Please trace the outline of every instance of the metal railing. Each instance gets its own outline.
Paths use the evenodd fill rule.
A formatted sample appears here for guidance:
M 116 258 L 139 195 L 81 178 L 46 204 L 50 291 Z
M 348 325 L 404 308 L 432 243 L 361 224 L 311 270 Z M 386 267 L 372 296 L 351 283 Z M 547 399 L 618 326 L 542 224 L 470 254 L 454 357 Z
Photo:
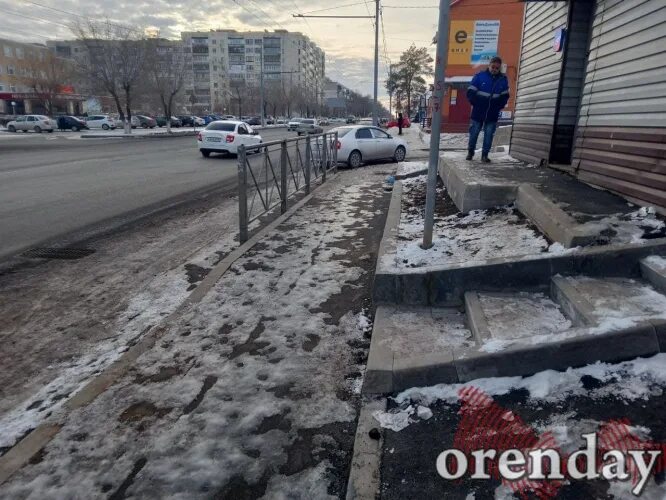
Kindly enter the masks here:
M 337 171 L 338 133 L 319 134 L 258 144 L 250 146 L 239 146 L 238 155 L 240 242 L 245 243 L 249 238 L 249 230 L 250 224 L 279 206 L 281 213 L 285 213 L 289 205 L 289 199 L 301 192 L 309 194 L 314 184 L 325 183 L 328 171 Z

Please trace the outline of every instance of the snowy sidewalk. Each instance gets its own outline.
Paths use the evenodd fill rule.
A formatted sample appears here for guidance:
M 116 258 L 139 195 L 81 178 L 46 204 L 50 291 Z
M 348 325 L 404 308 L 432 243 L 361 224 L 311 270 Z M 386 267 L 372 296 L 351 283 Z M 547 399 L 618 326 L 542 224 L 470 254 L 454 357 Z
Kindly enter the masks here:
M 152 350 L 143 355 L 129 373 L 88 405 L 67 415 L 56 409 L 47 421 L 62 424 L 60 432 L 31 462 L 0 487 L 0 498 L 97 498 L 133 496 L 147 498 L 339 498 L 345 491 L 360 396 L 360 390 L 369 342 L 372 274 L 390 195 L 382 191 L 383 178 L 394 171 L 394 165 L 379 165 L 342 173 L 314 193 L 313 199 L 242 257 L 225 274 L 203 300 L 174 322 Z

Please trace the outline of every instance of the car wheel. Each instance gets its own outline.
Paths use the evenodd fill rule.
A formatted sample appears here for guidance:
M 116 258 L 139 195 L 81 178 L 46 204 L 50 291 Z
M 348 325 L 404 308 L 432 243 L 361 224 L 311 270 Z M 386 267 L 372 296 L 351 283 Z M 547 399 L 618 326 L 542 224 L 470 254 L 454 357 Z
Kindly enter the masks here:
M 41 133 L 42 131 L 42 130 L 39 126 L 35 126 L 33 130 L 34 130 L 35 133 Z
M 212 153 L 208 150 L 202 150 L 204 149 L 200 150 L 200 151 L 203 156 L 203 157 L 208 158 L 210 155 Z
M 347 162 L 350 167 L 352 168 L 356 168 L 361 166 L 362 162 L 362 156 L 360 152 L 361 151 L 355 150 L 350 155 Z
M 110 125 L 104 124 L 102 126 L 103 131 L 104 130 L 109 130 L 110 127 L 108 126 Z
M 148 125 L 144 123 L 140 126 L 145 129 L 148 128 Z
M 16 128 L 12 125 L 11 124 L 8 128 L 8 131 L 14 133 L 16 132 Z
M 53 129 L 51 129 L 46 131 L 49 133 L 52 133 L 53 131 Z
M 396 150 L 393 159 L 396 162 L 400 162 L 404 161 L 406 154 L 406 150 L 403 146 L 399 146 Z
M 72 126 L 72 129 L 70 129 L 74 132 L 78 132 L 79 130 L 80 129 L 76 126 Z

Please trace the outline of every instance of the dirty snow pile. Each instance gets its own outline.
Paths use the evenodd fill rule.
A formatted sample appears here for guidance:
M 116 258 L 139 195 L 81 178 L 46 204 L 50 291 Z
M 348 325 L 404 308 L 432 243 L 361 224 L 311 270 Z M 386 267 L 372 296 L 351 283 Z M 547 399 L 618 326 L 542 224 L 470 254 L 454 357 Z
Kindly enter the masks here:
M 468 149 L 469 133 L 442 133 L 440 136 L 440 149 Z M 429 147 L 431 143 L 431 134 L 427 133 L 422 133 L 422 140 L 423 144 Z
M 414 162 L 401 162 L 398 167 L 397 172 L 397 176 L 403 176 L 413 174 L 428 169 L 428 163 L 421 161 Z
M 384 195 L 375 176 L 335 190 L 323 186 L 312 201 L 249 252 L 239 259 L 198 305 L 178 319 L 151 350 L 144 354 L 132 371 L 87 406 L 62 418 L 63 428 L 45 449 L 42 460 L 24 468 L 2 487 L 9 498 L 88 498 L 128 488 L 126 495 L 140 498 L 230 498 L 237 494 L 266 498 L 329 498 L 329 487 L 345 483 L 340 473 L 352 448 L 357 410 L 353 399 L 360 388 L 367 349 L 365 334 L 373 327 L 365 312 L 353 313 L 355 293 L 367 271 L 354 263 L 349 252 L 362 251 L 365 230 L 375 224 L 382 211 L 366 209 Z
M 638 210 L 625 214 L 618 214 L 602 217 L 595 221 L 585 223 L 582 227 L 596 229 L 603 234 L 609 234 L 608 239 L 608 243 L 617 244 L 641 243 L 651 239 L 666 237 L 666 223 L 653 207 L 642 207 Z

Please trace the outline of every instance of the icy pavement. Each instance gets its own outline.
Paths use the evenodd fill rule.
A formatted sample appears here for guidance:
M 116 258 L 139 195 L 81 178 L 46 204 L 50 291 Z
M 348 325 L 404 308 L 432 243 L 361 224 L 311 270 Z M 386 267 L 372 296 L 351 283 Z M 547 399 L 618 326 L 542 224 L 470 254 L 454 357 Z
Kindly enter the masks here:
M 377 425 L 384 427 L 385 438 L 383 446 L 381 499 L 421 498 L 515 498 L 509 488 L 498 479 L 473 480 L 467 475 L 457 481 L 446 481 L 436 473 L 436 460 L 440 453 L 462 442 L 471 443 L 483 450 L 500 441 L 495 437 L 504 427 L 527 442 L 537 443 L 547 435 L 553 439 L 553 447 L 568 455 L 585 446 L 581 434 L 597 432 L 601 440 L 611 430 L 615 437 L 620 430 L 625 436 L 613 441 L 619 449 L 633 442 L 635 449 L 643 449 L 647 446 L 663 446 L 666 440 L 666 353 L 646 359 L 641 358 L 614 365 L 599 363 L 563 372 L 545 371 L 529 377 L 493 378 L 475 380 L 466 384 L 442 385 L 409 389 L 390 400 L 389 411 L 375 414 Z M 632 481 L 600 481 L 573 480 L 559 486 L 558 495 L 543 498 L 598 498 L 621 499 L 636 498 L 630 493 Z M 646 489 L 639 498 L 658 500 L 666 499 L 666 486 L 662 472 L 657 471 L 656 477 L 648 479 Z M 498 420 L 484 418 L 484 408 L 498 408 L 502 416 Z M 511 447 L 511 437 L 507 436 L 506 446 Z M 469 417 L 477 423 L 470 429 Z
M 365 336 L 371 328 L 370 283 L 389 195 L 382 190 L 381 180 L 392 169 L 377 166 L 344 173 L 315 192 L 314 199 L 249 252 L 237 261 L 198 305 L 173 324 L 153 349 L 143 356 L 132 371 L 86 407 L 64 416 L 55 411 L 52 420 L 62 419 L 64 427 L 41 454 L 0 489 L 2 498 L 91 498 L 135 496 L 142 498 L 338 498 L 344 494 L 353 441 L 362 373 L 369 342 Z
M 415 161 L 411 162 L 401 162 L 398 166 L 396 176 L 409 176 L 417 173 L 428 169 L 428 163 L 423 161 Z
M 468 214 L 461 214 L 457 209 L 443 187 L 438 187 L 435 213 L 434 246 L 425 252 L 420 246 L 423 235 L 426 179 L 424 175 L 403 181 L 402 209 L 396 251 L 385 255 L 382 263 L 389 268 L 404 269 L 434 266 L 458 266 L 479 265 L 490 259 L 503 257 L 539 254 L 548 251 L 550 242 L 513 207 L 500 207 L 496 209 L 472 211 Z

